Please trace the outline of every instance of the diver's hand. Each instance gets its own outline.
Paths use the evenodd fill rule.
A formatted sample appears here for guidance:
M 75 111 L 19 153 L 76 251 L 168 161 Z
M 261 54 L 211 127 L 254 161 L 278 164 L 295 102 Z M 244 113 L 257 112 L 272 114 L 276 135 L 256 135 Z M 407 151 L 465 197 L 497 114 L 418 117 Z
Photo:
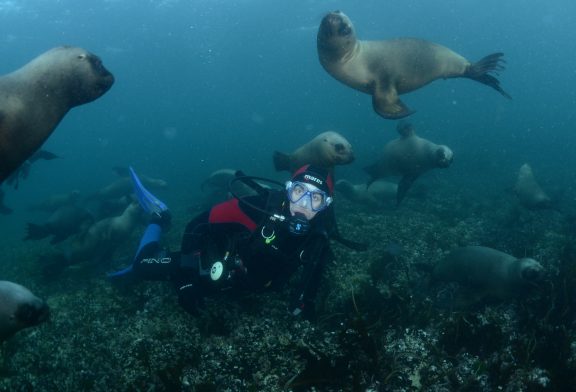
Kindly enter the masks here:
M 301 317 L 307 320 L 313 320 L 315 317 L 315 305 L 312 301 L 306 300 L 297 299 L 290 302 L 288 309 L 290 314 L 296 317 Z

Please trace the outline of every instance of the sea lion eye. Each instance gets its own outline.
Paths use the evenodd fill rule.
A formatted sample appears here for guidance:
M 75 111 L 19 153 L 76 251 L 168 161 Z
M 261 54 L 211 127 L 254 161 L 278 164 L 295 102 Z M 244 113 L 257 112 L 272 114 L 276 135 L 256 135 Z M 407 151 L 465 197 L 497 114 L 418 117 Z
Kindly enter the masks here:
M 345 148 L 343 144 L 341 143 L 336 143 L 334 147 L 336 152 L 340 152 L 338 153 L 344 152 Z
M 85 54 L 81 54 L 76 57 L 80 60 L 84 60 L 86 57 L 86 55 Z

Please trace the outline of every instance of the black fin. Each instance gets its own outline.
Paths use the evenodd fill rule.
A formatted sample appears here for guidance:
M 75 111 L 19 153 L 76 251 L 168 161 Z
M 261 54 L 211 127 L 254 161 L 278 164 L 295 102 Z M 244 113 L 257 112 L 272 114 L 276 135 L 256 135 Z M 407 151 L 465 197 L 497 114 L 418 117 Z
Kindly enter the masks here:
M 276 171 L 290 171 L 291 164 L 290 157 L 289 155 L 278 151 L 274 151 L 273 155 L 273 159 L 274 167 Z
M 46 150 L 39 150 L 36 152 L 28 159 L 31 163 L 36 161 L 40 159 L 47 160 L 52 160 L 60 157 L 53 153 Z
M 406 195 L 408 191 L 416 179 L 417 179 L 418 175 L 406 175 L 408 176 L 403 176 L 399 183 L 398 182 L 397 195 L 397 205 L 399 205 Z
M 415 113 L 415 111 L 407 107 L 398 97 L 395 92 L 393 96 L 397 97 L 392 101 L 389 94 L 385 94 L 374 87 L 372 94 L 372 102 L 374 111 L 385 119 L 397 120 L 411 115 Z
M 40 225 L 31 223 L 27 223 L 27 236 L 23 239 L 26 240 L 39 240 L 44 238 L 50 235 L 51 234 L 45 225 Z
M 498 52 L 489 55 L 470 65 L 463 76 L 481 83 L 493 88 L 508 99 L 512 99 L 510 95 L 501 88 L 499 80 L 494 76 L 491 73 L 498 75 L 499 71 L 505 70 L 504 64 L 503 53 Z

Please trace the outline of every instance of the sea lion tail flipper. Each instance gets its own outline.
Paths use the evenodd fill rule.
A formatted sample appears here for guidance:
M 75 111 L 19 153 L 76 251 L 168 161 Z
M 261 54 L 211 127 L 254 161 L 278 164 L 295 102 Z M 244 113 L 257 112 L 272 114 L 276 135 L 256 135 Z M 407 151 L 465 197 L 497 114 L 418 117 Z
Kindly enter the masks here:
M 481 83 L 493 88 L 508 99 L 512 99 L 510 95 L 501 88 L 499 79 L 489 73 L 493 73 L 498 75 L 499 71 L 505 70 L 504 64 L 503 53 L 498 52 L 489 55 L 470 65 L 465 72 L 463 76 Z
M 274 151 L 273 155 L 273 159 L 274 167 L 276 171 L 290 171 L 291 162 L 290 159 L 290 155 L 278 151 Z
M 402 178 L 398 184 L 397 193 L 397 205 L 399 205 L 404 198 L 406 196 L 407 192 L 414 182 L 417 179 L 418 175 L 407 175 L 402 177 Z
M 396 91 L 391 89 L 383 90 L 377 86 L 373 88 L 372 99 L 373 108 L 377 114 L 387 119 L 397 120 L 411 115 L 416 112 L 410 109 L 399 99 Z
M 50 235 L 50 231 L 46 225 L 40 225 L 32 223 L 28 223 L 27 226 L 27 234 L 24 240 L 39 240 L 44 238 Z

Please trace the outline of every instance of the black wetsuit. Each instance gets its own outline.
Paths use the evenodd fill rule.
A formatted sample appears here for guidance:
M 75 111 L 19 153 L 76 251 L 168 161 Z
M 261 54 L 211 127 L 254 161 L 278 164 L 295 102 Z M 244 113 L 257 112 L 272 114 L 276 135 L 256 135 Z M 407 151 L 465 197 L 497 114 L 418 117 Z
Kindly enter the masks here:
M 303 266 L 301 281 L 295 289 L 290 302 L 290 311 L 296 314 L 302 311 L 310 316 L 313 312 L 314 301 L 325 266 L 333 257 L 329 244 L 327 226 L 330 221 L 326 210 L 318 213 L 310 222 L 310 228 L 305 234 L 295 235 L 290 232 L 288 222 L 273 217 L 265 211 L 289 217 L 288 205 L 284 191 L 269 191 L 266 196 L 253 196 L 242 200 L 234 199 L 221 203 L 195 217 L 187 226 L 183 235 L 180 252 L 170 253 L 161 249 L 157 241 L 142 243 L 132 268 L 135 274 L 145 279 L 173 281 L 178 291 L 180 303 L 187 311 L 194 312 L 199 301 L 203 296 L 226 289 L 254 292 L 282 288 L 298 269 Z M 221 261 L 224 268 L 222 277 L 215 281 L 211 276 L 211 268 L 216 261 Z

